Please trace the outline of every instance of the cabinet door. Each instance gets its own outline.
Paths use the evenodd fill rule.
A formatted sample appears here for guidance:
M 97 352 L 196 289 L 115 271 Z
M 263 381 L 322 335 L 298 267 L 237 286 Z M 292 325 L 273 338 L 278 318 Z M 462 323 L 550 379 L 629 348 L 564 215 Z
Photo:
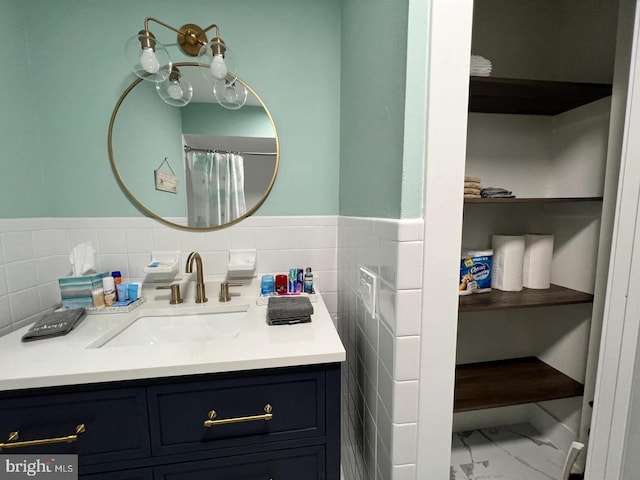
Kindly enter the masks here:
M 150 387 L 148 391 L 151 433 L 154 453 L 163 455 L 243 446 L 324 436 L 326 432 L 325 421 L 325 374 L 321 371 L 251 375 L 216 380 Z M 271 407 L 272 419 L 247 420 L 247 417 L 264 416 L 266 404 Z M 221 424 L 205 424 L 212 409 L 216 412 L 215 420 L 223 420 Z M 229 419 L 233 423 L 223 423 Z
M 23 396 L 6 398 L 0 398 L 0 438 L 7 439 L 12 432 L 17 432 L 17 438 L 6 444 L 1 453 L 40 454 L 78 454 L 78 466 L 140 458 L 150 455 L 150 444 L 145 390 L 141 388 L 130 388 L 87 392 Z M 74 434 L 77 425 L 84 425 L 85 431 L 78 434 L 75 442 L 47 443 L 35 446 L 19 446 L 24 441 L 57 439 Z
M 259 480 L 324 480 L 324 448 L 320 446 L 286 450 L 234 456 L 219 459 L 185 463 L 157 468 L 155 478 L 157 480 Z M 336 478 L 326 480 L 340 480 Z

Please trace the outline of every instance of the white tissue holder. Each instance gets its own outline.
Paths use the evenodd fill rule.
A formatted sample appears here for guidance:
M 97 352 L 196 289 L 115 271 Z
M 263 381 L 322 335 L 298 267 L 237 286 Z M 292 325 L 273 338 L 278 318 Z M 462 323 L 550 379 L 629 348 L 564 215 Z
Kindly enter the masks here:
M 165 275 L 178 273 L 180 256 L 180 251 L 155 251 L 157 252 L 152 252 L 151 261 L 144 269 L 144 273 L 149 274 L 161 274 Z
M 228 274 L 232 277 L 256 277 L 256 263 L 257 251 L 254 249 L 245 249 L 243 250 L 230 250 L 229 255 L 229 261 L 227 267 Z

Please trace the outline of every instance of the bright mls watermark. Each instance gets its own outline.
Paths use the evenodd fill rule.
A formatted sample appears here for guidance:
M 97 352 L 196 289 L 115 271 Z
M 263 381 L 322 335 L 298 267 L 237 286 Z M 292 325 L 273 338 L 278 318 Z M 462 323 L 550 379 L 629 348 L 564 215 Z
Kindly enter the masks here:
M 26 479 L 69 480 L 78 480 L 78 459 L 77 455 L 27 455 L 11 454 L 9 455 L 0 455 L 0 480 L 11 479 L 11 480 Z

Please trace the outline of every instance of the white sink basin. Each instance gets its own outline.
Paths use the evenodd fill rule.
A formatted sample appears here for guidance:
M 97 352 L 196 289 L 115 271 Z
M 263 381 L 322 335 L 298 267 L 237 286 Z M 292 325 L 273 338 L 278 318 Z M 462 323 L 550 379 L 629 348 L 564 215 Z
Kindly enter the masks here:
M 217 339 L 228 340 L 237 337 L 240 332 L 243 319 L 249 306 L 239 306 L 233 311 L 221 311 L 190 313 L 183 313 L 173 312 L 168 314 L 160 313 L 141 315 L 125 326 L 109 333 L 89 347 L 96 348 L 102 348 L 136 346 L 148 346 L 160 344 L 182 343 L 208 341 Z

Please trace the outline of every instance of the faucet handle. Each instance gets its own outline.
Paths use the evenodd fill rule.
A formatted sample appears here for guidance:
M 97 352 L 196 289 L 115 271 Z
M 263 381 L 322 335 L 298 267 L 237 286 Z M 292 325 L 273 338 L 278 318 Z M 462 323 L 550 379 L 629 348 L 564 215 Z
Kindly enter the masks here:
M 183 302 L 180 291 L 180 285 L 177 283 L 173 283 L 175 284 L 160 286 L 156 287 L 157 290 L 166 289 L 171 289 L 171 298 L 169 303 L 173 305 L 174 304 L 179 304 Z
M 229 289 L 229 287 L 240 287 L 244 285 L 242 283 L 238 283 L 222 282 L 220 286 L 220 290 L 219 301 L 222 302 L 226 302 L 231 300 L 231 295 Z

